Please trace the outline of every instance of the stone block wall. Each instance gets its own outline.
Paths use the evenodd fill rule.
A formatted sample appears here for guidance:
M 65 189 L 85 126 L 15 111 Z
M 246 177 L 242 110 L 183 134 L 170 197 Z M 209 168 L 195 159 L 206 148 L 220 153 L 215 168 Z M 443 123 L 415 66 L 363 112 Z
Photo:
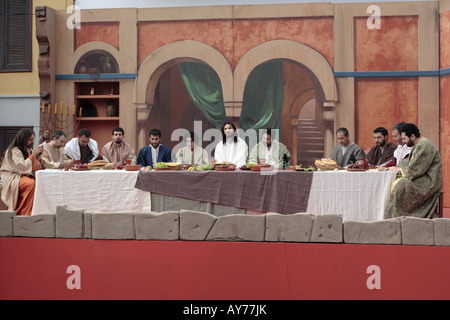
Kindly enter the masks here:
M 364 222 L 356 221 L 342 221 L 342 216 L 334 214 L 313 215 L 305 213 L 286 215 L 275 213 L 269 213 L 262 215 L 253 215 L 235 214 L 218 217 L 205 212 L 187 210 L 160 212 L 134 213 L 93 213 L 82 210 L 73 210 L 64 206 L 59 206 L 55 215 L 16 216 L 14 211 L 0 211 L 0 237 L 33 237 L 114 240 L 229 241 L 280 242 L 348 243 L 353 244 L 372 244 L 446 246 L 450 246 L 450 219 L 434 219 L 434 220 L 405 217 L 379 221 Z

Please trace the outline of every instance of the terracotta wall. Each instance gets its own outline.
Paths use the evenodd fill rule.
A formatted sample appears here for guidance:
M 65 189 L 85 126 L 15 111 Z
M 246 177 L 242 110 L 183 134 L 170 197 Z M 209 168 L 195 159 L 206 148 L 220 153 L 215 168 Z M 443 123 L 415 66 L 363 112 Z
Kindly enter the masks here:
M 101 22 L 97 23 L 83 23 L 81 29 L 75 29 L 75 39 L 74 50 L 78 49 L 82 45 L 94 41 L 100 41 L 108 43 L 114 46 L 119 50 L 119 22 Z
M 417 123 L 418 109 L 418 78 L 360 78 L 355 80 L 356 130 L 356 141 L 365 150 L 369 149 L 374 145 L 373 136 L 373 130 L 378 127 L 383 126 L 390 132 L 393 125 L 400 121 L 405 121 Z M 355 18 L 355 71 L 395 71 L 418 70 L 418 16 L 396 16 L 394 17 L 382 17 L 381 24 L 381 29 L 369 29 L 366 25 L 367 18 Z
M 234 70 L 239 61 L 246 52 L 257 45 L 272 40 L 294 40 L 308 45 L 315 49 L 325 56 L 329 63 L 333 66 L 333 18 L 292 18 L 290 19 L 274 19 L 228 20 L 173 21 L 151 22 L 139 22 L 138 27 L 138 60 L 139 66 L 147 56 L 158 48 L 175 41 L 190 40 L 200 41 L 213 47 L 222 53 Z
M 418 116 L 417 112 L 418 104 L 418 82 L 417 78 L 402 78 L 400 79 L 355 79 L 355 89 L 356 119 L 357 143 L 365 150 L 369 149 L 374 145 L 373 134 L 373 130 L 378 127 L 385 127 L 390 134 L 393 125 L 400 121 L 418 123 Z
M 443 169 L 444 185 L 443 189 L 446 193 L 444 195 L 444 206 L 450 206 L 450 170 L 449 166 L 450 160 L 450 86 L 450 75 L 442 75 L 440 79 L 440 136 L 441 154 L 443 162 Z M 442 70 L 450 67 L 450 10 L 440 13 L 440 69 Z

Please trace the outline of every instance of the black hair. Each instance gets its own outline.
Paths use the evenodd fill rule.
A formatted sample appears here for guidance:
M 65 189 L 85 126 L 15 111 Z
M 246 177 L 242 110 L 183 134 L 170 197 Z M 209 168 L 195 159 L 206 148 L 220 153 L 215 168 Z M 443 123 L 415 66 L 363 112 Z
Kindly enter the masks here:
M 223 144 L 227 143 L 226 142 L 226 135 L 224 131 L 224 127 L 228 124 L 232 126 L 236 134 L 236 126 L 233 122 L 229 121 L 228 121 L 224 123 L 221 128 L 222 136 L 223 140 Z M 237 143 L 237 136 L 235 133 L 234 138 L 234 142 Z
M 388 134 L 388 132 L 386 128 L 382 127 L 380 127 L 376 128 L 373 132 L 374 133 L 380 133 L 384 136 L 387 136 Z
M 188 131 L 190 132 L 185 135 L 185 139 L 187 139 L 189 136 L 191 139 L 191 141 L 196 142 L 197 142 L 198 138 L 197 134 L 196 134 L 192 131 Z
M 344 127 L 340 127 L 342 128 L 337 129 L 336 134 L 340 132 L 345 133 L 343 134 L 347 137 L 349 134 L 348 130 Z
M 121 132 L 122 134 L 123 135 L 124 135 L 124 131 L 123 128 L 119 127 L 117 127 L 112 130 L 112 135 L 114 135 L 114 132 Z
M 87 138 L 88 138 L 92 135 L 91 134 L 90 130 L 89 130 L 85 128 L 84 128 L 80 130 L 79 130 L 77 135 L 79 136 L 77 137 L 82 137 L 83 135 Z
M 410 138 L 413 133 L 417 139 L 418 138 L 420 137 L 420 132 L 418 128 L 415 124 L 411 123 L 407 123 L 402 126 L 401 127 L 399 133 L 400 133 L 404 132 L 407 137 Z
M 151 131 L 150 129 L 149 136 L 154 135 L 152 136 L 157 136 L 161 137 L 161 131 L 157 129 L 152 129 Z
M 58 139 L 62 136 L 66 137 L 67 139 L 67 137 L 66 133 L 60 130 L 58 130 L 54 132 L 52 136 L 52 140 L 54 138 Z
M 18 147 L 18 148 L 21 152 L 25 160 L 29 156 L 27 148 L 27 141 L 33 134 L 34 136 L 34 131 L 28 128 L 21 128 L 15 137 L 6 150 L 4 155 L 8 154 L 8 159 L 12 159 L 12 154 L 11 149 L 14 147 Z

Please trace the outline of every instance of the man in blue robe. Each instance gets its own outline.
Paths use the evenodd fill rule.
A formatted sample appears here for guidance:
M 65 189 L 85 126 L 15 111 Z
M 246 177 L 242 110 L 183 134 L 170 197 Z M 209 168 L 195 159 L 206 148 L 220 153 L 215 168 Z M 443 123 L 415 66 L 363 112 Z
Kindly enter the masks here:
M 149 134 L 150 144 L 140 149 L 139 154 L 137 160 L 137 164 L 143 167 L 150 166 L 154 168 L 156 163 L 161 162 L 172 162 L 172 153 L 170 148 L 161 144 L 160 142 L 161 134 L 160 130 L 156 129 L 152 129 Z

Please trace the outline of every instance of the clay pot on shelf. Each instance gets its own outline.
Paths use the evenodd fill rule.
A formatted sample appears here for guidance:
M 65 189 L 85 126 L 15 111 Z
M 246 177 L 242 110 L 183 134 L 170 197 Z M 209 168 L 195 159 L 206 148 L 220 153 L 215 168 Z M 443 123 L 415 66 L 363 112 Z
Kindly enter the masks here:
M 118 115 L 118 106 L 112 101 L 108 101 L 106 108 L 106 116 L 109 117 L 117 117 Z

